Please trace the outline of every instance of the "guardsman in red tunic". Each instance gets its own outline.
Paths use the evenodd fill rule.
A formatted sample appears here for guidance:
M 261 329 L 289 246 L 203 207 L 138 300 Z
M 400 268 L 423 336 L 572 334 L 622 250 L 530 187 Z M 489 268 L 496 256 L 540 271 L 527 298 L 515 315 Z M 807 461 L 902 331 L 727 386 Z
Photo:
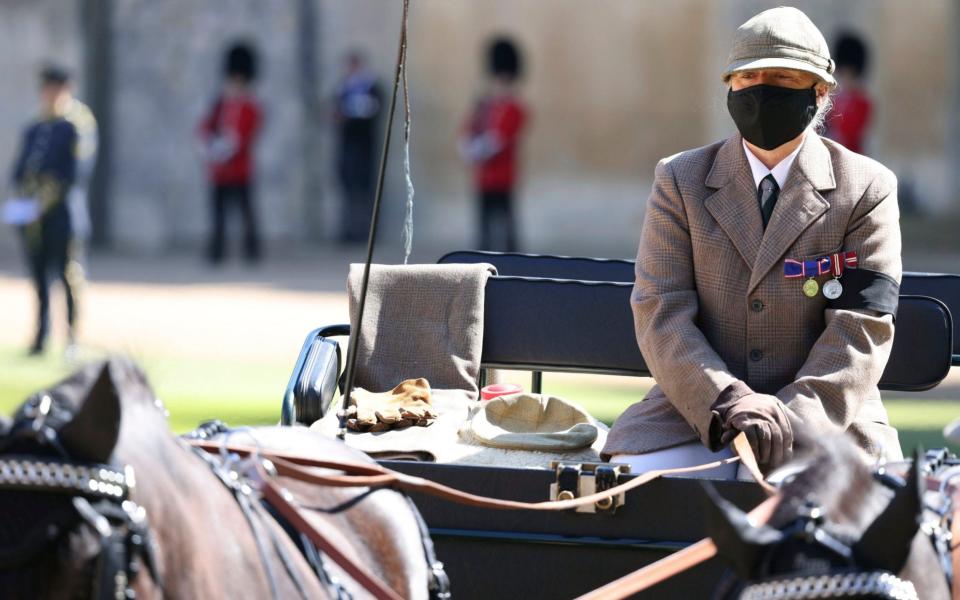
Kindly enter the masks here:
M 508 39 L 496 39 L 490 47 L 489 56 L 490 83 L 489 90 L 476 104 L 464 127 L 460 142 L 460 153 L 473 168 L 474 182 L 480 208 L 479 249 L 517 251 L 518 245 L 514 211 L 514 192 L 517 180 L 518 142 L 527 118 L 527 112 L 516 93 L 515 85 L 521 73 L 521 58 L 515 45 Z
M 253 148 L 262 118 L 259 104 L 252 94 L 250 87 L 256 75 L 256 58 L 252 49 L 244 44 L 237 44 L 228 51 L 226 63 L 226 80 L 221 94 L 199 126 L 199 132 L 212 186 L 212 227 L 209 248 L 209 259 L 215 264 L 221 262 L 224 256 L 226 211 L 233 204 L 240 210 L 245 222 L 244 253 L 248 262 L 256 262 L 262 256 L 253 196 L 254 168 Z

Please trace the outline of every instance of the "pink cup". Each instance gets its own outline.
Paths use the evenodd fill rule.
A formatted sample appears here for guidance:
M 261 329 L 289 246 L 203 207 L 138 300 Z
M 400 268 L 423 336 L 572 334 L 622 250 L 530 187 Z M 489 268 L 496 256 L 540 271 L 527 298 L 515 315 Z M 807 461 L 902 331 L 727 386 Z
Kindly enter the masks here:
M 505 384 L 494 384 L 486 386 L 481 389 L 481 399 L 485 401 L 501 396 L 524 392 L 523 389 L 520 385 L 507 383 Z

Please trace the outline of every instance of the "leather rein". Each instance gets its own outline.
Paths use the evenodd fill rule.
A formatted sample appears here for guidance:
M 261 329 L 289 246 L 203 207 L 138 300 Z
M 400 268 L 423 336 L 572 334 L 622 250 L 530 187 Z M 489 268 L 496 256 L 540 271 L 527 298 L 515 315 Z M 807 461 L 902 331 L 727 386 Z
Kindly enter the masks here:
M 260 491 L 265 501 L 328 555 L 375 598 L 395 600 L 398 596 L 364 568 L 339 551 L 329 539 L 303 516 L 302 510 L 276 481 L 277 475 L 316 485 L 339 487 L 387 488 L 425 494 L 472 507 L 498 510 L 565 511 L 603 501 L 639 487 L 662 476 L 679 475 L 712 469 L 740 461 L 770 496 L 748 514 L 756 524 L 767 523 L 782 498 L 762 477 L 745 435 L 741 434 L 732 443 L 737 456 L 696 466 L 648 471 L 626 482 L 598 493 L 561 501 L 524 502 L 487 497 L 465 492 L 422 478 L 398 472 L 374 463 L 317 459 L 294 453 L 266 451 L 247 445 L 224 445 L 214 442 L 188 440 L 191 445 L 210 453 L 221 452 L 223 448 L 242 457 L 255 457 Z M 711 539 L 705 538 L 677 552 L 581 596 L 581 600 L 617 600 L 634 595 L 708 560 L 717 554 L 717 547 Z M 928 476 L 927 488 L 945 490 L 951 500 L 948 512 L 952 518 L 951 529 L 953 540 L 960 540 L 960 484 Z M 960 542 L 950 544 L 948 558 L 952 563 L 951 587 L 953 600 L 960 600 L 960 586 L 956 576 L 960 571 Z M 333 475 L 316 469 L 338 471 Z
M 310 484 L 335 487 L 391 488 L 399 491 L 423 493 L 468 506 L 497 510 L 564 511 L 610 499 L 664 476 L 698 472 L 741 461 L 768 493 L 775 493 L 774 488 L 764 481 L 745 436 L 741 433 L 732 443 L 738 456 L 696 466 L 648 471 L 626 482 L 597 493 L 562 501 L 523 502 L 486 497 L 461 491 L 432 481 L 398 472 L 374 463 L 319 459 L 295 453 L 264 450 L 253 446 L 192 439 L 183 440 L 189 445 L 211 454 L 219 454 L 226 451 L 245 459 L 254 459 L 256 477 L 253 483 L 269 506 L 324 552 L 370 594 L 380 600 L 398 600 L 399 596 L 371 573 L 338 549 L 328 536 L 314 526 L 294 500 L 278 483 L 276 476 L 286 477 Z M 594 592 L 597 598 L 625 597 L 690 568 L 716 555 L 716 548 L 711 540 L 705 539 L 639 571 L 628 581 L 618 580 Z M 752 514 L 764 522 L 771 515 L 779 497 L 773 496 L 756 508 Z M 633 590 L 621 595 L 607 595 L 611 585 L 618 590 Z M 326 474 L 315 469 L 334 470 L 340 474 Z

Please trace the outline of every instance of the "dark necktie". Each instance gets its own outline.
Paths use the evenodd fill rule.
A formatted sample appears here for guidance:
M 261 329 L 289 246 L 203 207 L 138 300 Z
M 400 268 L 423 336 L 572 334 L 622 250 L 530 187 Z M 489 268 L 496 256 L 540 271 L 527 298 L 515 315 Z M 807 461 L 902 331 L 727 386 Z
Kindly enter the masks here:
M 779 194 L 779 187 L 772 174 L 769 174 L 761 180 L 758 191 L 758 198 L 764 229 L 769 222 L 771 216 Z

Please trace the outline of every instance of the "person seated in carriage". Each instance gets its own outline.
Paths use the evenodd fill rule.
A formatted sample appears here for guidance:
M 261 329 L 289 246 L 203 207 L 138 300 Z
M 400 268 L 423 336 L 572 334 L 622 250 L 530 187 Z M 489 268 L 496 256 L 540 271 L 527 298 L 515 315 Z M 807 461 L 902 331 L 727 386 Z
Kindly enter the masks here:
M 729 86 L 726 105 L 738 131 L 725 140 L 667 157 L 658 163 L 640 240 L 632 302 L 639 346 L 657 383 L 644 400 L 629 407 L 612 428 L 602 455 L 613 462 L 629 463 L 635 471 L 693 465 L 733 455 L 728 443 L 740 432 L 744 432 L 766 473 L 790 459 L 801 427 L 813 432 L 846 431 L 870 458 L 900 459 L 897 431 L 890 426 L 877 386 L 891 351 L 902 266 L 896 179 L 886 167 L 817 134 L 831 105 L 835 66 L 823 35 L 802 11 L 782 6 L 755 15 L 737 30 L 722 80 Z M 709 476 L 736 478 L 736 464 L 704 473 Z

